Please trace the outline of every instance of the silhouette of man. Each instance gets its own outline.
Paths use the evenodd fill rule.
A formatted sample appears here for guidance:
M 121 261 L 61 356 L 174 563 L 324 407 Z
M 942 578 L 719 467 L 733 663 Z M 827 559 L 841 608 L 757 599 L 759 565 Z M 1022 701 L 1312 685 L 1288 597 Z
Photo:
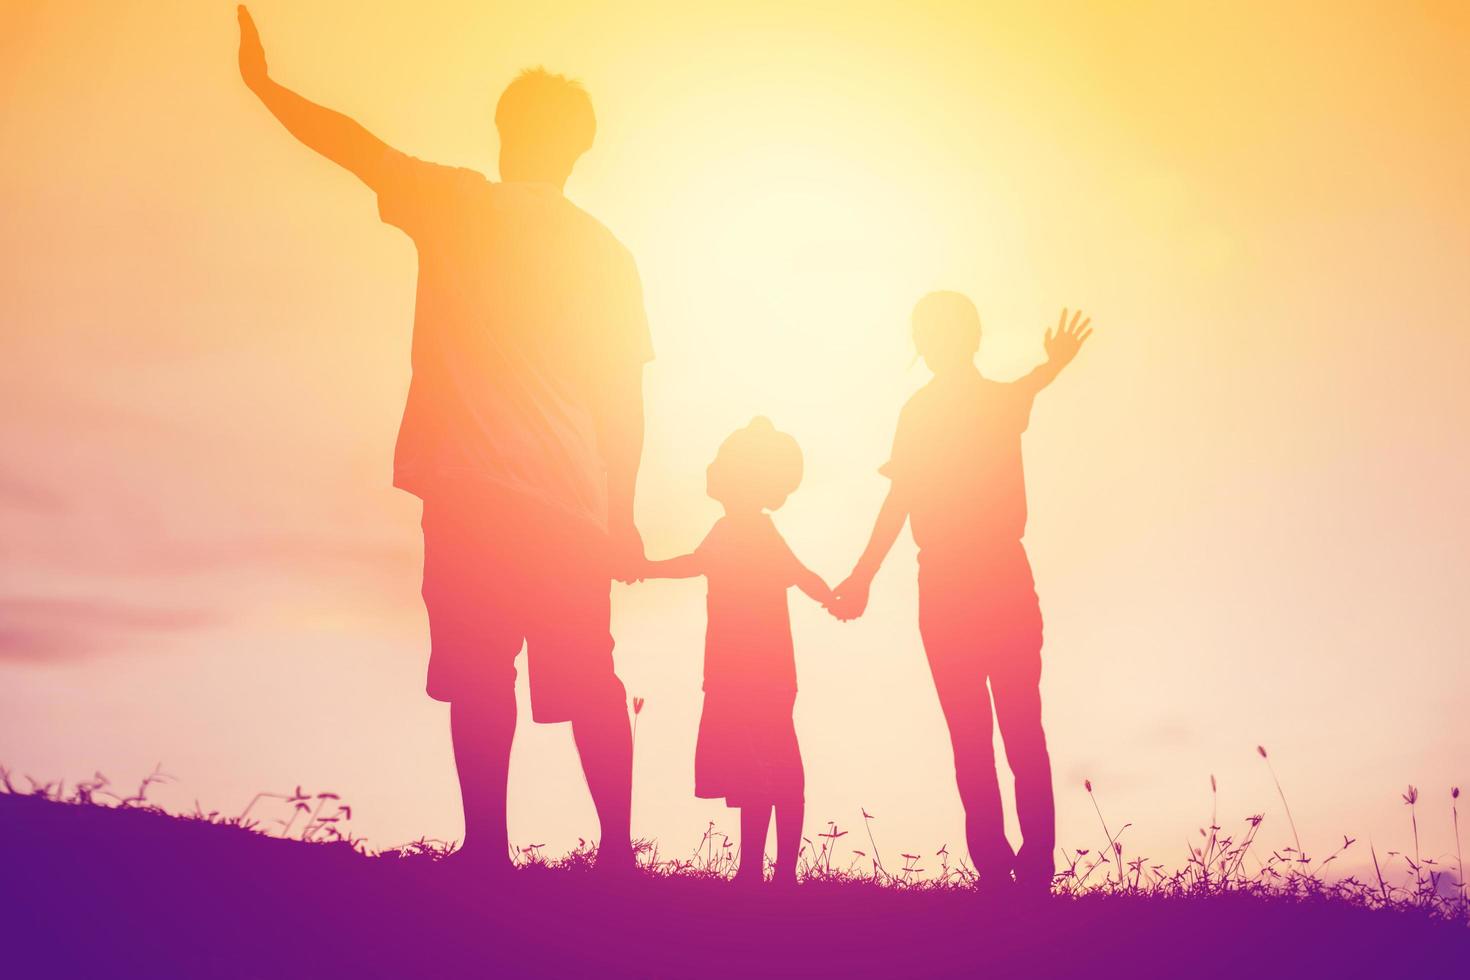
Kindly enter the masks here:
M 432 643 L 427 686 L 430 697 L 451 703 L 451 731 L 465 814 L 465 861 L 491 872 L 509 867 L 505 785 L 516 719 L 514 657 L 526 646 L 533 720 L 570 723 L 601 826 L 598 867 L 630 867 L 631 738 L 624 689 L 614 671 L 609 623 L 611 577 L 636 574 L 644 549 L 633 519 L 633 498 L 643 439 L 642 369 L 652 354 L 637 268 L 630 254 L 605 227 L 562 195 L 574 163 L 592 144 L 596 124 L 590 100 L 580 85 L 539 69 L 526 71 L 505 90 L 496 108 L 501 183 L 473 171 L 431 164 L 398 152 L 345 116 L 312 103 L 270 79 L 256 27 L 242 5 L 239 62 L 243 80 L 294 137 L 356 175 L 377 193 L 380 217 L 414 239 L 419 261 L 411 382 L 395 452 L 394 483 L 423 499 L 424 593 Z
M 852 575 L 836 588 L 838 616 L 851 619 L 864 612 L 873 578 L 907 520 L 919 549 L 919 621 L 921 637 L 951 737 L 958 790 L 965 810 L 967 844 L 983 888 L 994 889 L 1015 883 L 1034 891 L 1049 888 L 1054 872 L 1055 827 L 1050 765 L 1042 724 L 1039 692 L 1042 621 L 1032 574 L 1022 542 L 1026 513 L 1021 443 L 1034 397 L 1073 358 L 1090 331 L 1079 313 L 1045 335 L 1047 361 L 1016 382 L 1000 383 L 982 377 L 974 363 L 981 336 L 980 317 L 970 300 L 957 292 L 936 292 L 921 299 L 912 317 L 914 342 L 934 376 L 901 410 L 890 461 L 880 471 L 893 481 L 869 542 Z M 1015 782 L 1018 817 L 1025 843 L 1017 855 L 1006 838 L 993 749 L 992 699 Z

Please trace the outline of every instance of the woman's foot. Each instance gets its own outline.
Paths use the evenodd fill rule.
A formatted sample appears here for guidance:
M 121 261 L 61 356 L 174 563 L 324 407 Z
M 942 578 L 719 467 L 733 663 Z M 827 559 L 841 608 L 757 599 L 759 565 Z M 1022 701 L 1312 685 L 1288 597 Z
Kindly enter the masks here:
M 974 887 L 977 894 L 986 898 L 1005 898 L 1013 895 L 1015 891 L 1015 884 L 1009 871 L 998 869 L 980 873 Z

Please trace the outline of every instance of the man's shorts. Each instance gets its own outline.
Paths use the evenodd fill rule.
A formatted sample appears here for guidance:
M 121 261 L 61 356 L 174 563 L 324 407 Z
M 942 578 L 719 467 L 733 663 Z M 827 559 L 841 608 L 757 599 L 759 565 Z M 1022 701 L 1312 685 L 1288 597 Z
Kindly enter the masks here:
M 514 658 L 526 647 L 533 720 L 542 723 L 570 721 L 592 706 L 626 702 L 625 690 L 614 672 L 610 626 L 610 562 L 607 536 L 593 525 L 515 494 L 487 492 L 425 499 L 423 511 L 424 557 L 423 596 L 428 614 L 432 647 L 427 684 L 428 695 L 439 701 L 504 697 L 513 691 L 516 677 Z

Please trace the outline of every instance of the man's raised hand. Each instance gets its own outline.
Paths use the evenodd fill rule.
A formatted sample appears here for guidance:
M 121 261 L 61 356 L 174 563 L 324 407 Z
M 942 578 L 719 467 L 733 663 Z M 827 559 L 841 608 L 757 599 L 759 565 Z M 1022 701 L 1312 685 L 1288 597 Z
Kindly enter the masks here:
M 1075 311 L 1069 324 L 1068 317 L 1068 310 L 1064 308 L 1056 328 L 1048 330 L 1043 341 L 1048 361 L 1058 368 L 1064 366 L 1074 358 L 1085 340 L 1091 335 L 1090 318 L 1084 319 L 1081 311 Z
M 237 10 L 240 32 L 239 55 L 239 66 L 242 78 L 248 87 L 254 90 L 267 79 L 267 65 L 263 48 L 256 26 L 247 8 L 243 5 L 238 5 Z

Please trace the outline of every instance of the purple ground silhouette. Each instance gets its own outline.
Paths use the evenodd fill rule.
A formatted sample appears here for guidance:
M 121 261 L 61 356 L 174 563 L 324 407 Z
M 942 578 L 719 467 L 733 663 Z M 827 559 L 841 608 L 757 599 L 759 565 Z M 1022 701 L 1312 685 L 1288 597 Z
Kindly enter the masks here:
M 1094 896 L 999 903 L 962 890 L 923 892 L 882 889 L 870 883 L 810 883 L 789 891 L 739 889 L 725 882 L 665 876 L 607 880 L 586 872 L 525 869 L 493 887 L 468 881 L 448 863 L 361 855 L 344 844 L 307 844 L 137 808 L 112 808 L 0 793 L 0 976 L 299 977 L 581 976 L 636 977 L 884 976 L 1085 977 L 1461 976 L 1470 964 L 1470 930 L 1414 911 L 1374 911 L 1331 900 L 1296 901 L 1233 895 L 1173 899 Z

